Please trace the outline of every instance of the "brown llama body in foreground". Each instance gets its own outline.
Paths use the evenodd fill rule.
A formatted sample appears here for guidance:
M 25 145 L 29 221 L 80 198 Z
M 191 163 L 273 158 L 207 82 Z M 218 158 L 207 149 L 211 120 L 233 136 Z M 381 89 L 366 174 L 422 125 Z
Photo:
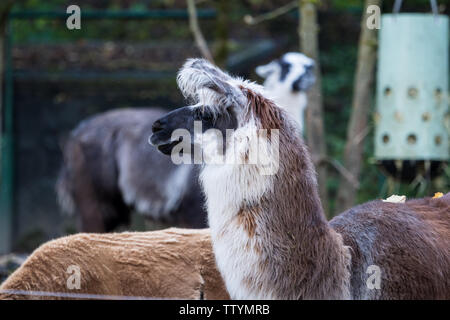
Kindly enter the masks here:
M 15 294 L 11 291 L 46 292 L 61 294 L 86 294 L 93 295 L 145 297 L 159 299 L 163 298 L 182 299 L 229 299 L 220 274 L 216 268 L 211 243 L 209 229 L 193 230 L 172 228 L 160 231 L 107 234 L 79 234 L 62 238 L 48 242 L 36 250 L 0 287 L 0 299 L 62 299 L 71 297 L 56 297 L 41 295 L 29 295 Z M 69 266 L 78 266 L 80 271 L 80 289 L 69 289 L 66 282 L 73 273 L 68 271 Z M 11 293 L 1 293 L 4 289 Z
M 298 125 L 282 110 L 266 97 L 261 87 L 238 78 L 234 78 L 203 60 L 193 59 L 185 63 L 178 76 L 178 85 L 185 96 L 193 101 L 194 105 L 178 109 L 155 122 L 151 141 L 162 153 L 171 154 L 174 147 L 171 134 L 181 126 L 195 135 L 195 121 L 201 121 L 203 129 L 217 129 L 215 134 L 205 139 L 198 135 L 195 140 L 212 159 L 225 146 L 224 162 L 204 163 L 200 178 L 207 200 L 208 215 L 216 261 L 231 297 L 239 299 L 450 299 L 450 193 L 439 199 L 424 199 L 409 201 L 403 204 L 374 201 L 352 208 L 329 222 L 325 218 L 317 190 L 316 174 L 306 146 L 300 137 Z M 380 287 L 368 285 L 372 265 L 379 270 Z M 262 146 L 264 161 L 250 163 L 255 146 Z M 211 138 L 233 128 L 231 139 L 224 144 Z M 230 155 L 241 162 L 227 161 Z M 260 130 L 270 131 L 266 136 Z M 190 149 L 182 149 L 185 155 Z
M 427 198 L 410 200 L 405 203 L 393 203 L 378 201 L 369 202 L 350 209 L 330 221 L 330 226 L 343 236 L 344 244 L 351 248 L 351 292 L 352 297 L 356 299 L 391 299 L 450 299 L 450 192 L 438 199 Z M 370 265 L 380 266 L 381 276 L 380 289 L 368 290 L 365 285 L 371 273 L 365 273 Z

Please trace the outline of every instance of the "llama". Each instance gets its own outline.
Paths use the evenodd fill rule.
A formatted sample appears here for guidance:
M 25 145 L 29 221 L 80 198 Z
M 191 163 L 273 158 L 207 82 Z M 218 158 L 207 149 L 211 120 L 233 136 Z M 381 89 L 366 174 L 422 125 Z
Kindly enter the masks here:
M 65 213 L 76 214 L 79 230 L 86 232 L 109 232 L 121 225 L 129 224 L 130 214 L 133 209 L 154 221 L 167 223 L 173 226 L 200 228 L 206 227 L 206 213 L 203 208 L 204 202 L 198 182 L 198 170 L 196 166 L 184 165 L 176 166 L 149 145 L 147 139 L 151 132 L 151 123 L 166 113 L 164 110 L 155 108 L 130 109 L 115 110 L 99 114 L 82 122 L 77 128 L 72 131 L 63 148 L 63 164 L 57 181 L 56 188 L 60 205 Z
M 313 60 L 303 54 L 295 52 L 288 52 L 278 59 L 274 60 L 266 65 L 259 66 L 254 70 L 259 76 L 265 79 L 263 84 L 266 91 L 266 95 L 272 98 L 278 106 L 283 108 L 297 121 L 301 131 L 303 132 L 304 124 L 305 111 L 307 107 L 307 98 L 306 91 L 315 83 L 314 68 L 315 64 Z
M 238 299 L 450 299 L 450 193 L 438 199 L 422 199 L 398 203 L 391 203 L 378 200 L 363 204 L 346 211 L 329 222 L 325 218 L 318 193 L 315 171 L 306 147 L 300 136 L 298 126 L 287 113 L 266 97 L 262 87 L 244 80 L 230 76 L 204 60 L 192 59 L 187 61 L 180 71 L 177 80 L 180 89 L 194 104 L 171 112 L 154 123 L 151 141 L 162 153 L 174 155 L 172 151 L 179 145 L 171 138 L 177 128 L 195 133 L 195 121 L 200 121 L 205 135 L 210 129 L 234 135 L 236 141 L 217 141 L 218 149 L 225 149 L 225 155 L 235 153 L 235 159 L 249 159 L 249 152 L 259 143 L 260 129 L 271 130 L 265 137 L 266 144 L 278 143 L 279 168 L 271 174 L 261 174 L 266 169 L 258 163 L 204 163 L 199 177 L 205 194 L 214 252 L 218 268 L 222 275 L 231 298 Z M 367 284 L 369 275 L 374 266 L 379 268 L 379 288 Z M 200 136 L 191 140 L 191 147 L 206 149 Z M 188 152 L 193 149 L 185 147 L 182 152 Z M 272 153 L 265 154 L 269 157 L 276 156 Z M 185 146 L 190 143 L 183 140 Z
M 109 232 L 121 225 L 129 225 L 132 208 L 151 220 L 177 226 L 199 228 L 206 227 L 206 214 L 198 180 L 198 167 L 186 165 L 177 166 L 170 162 L 148 145 L 145 137 L 150 135 L 150 124 L 166 112 L 156 108 L 114 110 L 99 114 L 84 121 L 73 130 L 63 149 L 64 161 L 56 185 L 56 189 L 60 206 L 63 212 L 76 216 L 78 221 L 78 229 L 85 232 Z M 284 107 L 299 123 L 303 128 L 303 116 L 307 101 L 305 92 L 314 82 L 313 67 L 315 62 L 301 53 L 290 52 L 266 65 L 257 67 L 256 73 L 265 79 L 264 86 L 278 104 Z
M 50 241 L 38 248 L 0 287 L 0 300 L 7 299 L 69 299 L 78 298 L 88 299 L 163 298 L 194 299 L 230 299 L 216 265 L 211 245 L 209 229 L 181 229 L 171 228 L 165 230 L 146 232 L 130 232 L 113 234 L 77 234 Z M 80 272 L 79 283 L 73 278 L 75 267 Z

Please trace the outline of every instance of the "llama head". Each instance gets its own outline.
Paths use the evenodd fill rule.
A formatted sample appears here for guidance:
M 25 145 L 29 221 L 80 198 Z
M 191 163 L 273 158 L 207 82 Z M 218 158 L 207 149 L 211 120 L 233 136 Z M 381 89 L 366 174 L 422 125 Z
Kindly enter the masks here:
M 290 52 L 285 54 L 279 59 L 273 61 L 266 65 L 260 66 L 256 68 L 256 73 L 265 79 L 264 86 L 268 94 L 273 98 L 275 102 L 294 118 L 302 131 L 304 126 L 304 111 L 307 107 L 307 100 L 306 91 L 315 83 L 314 68 L 314 61 L 301 53 Z
M 282 94 L 291 93 L 293 94 L 306 91 L 315 83 L 314 68 L 314 61 L 305 55 L 297 52 L 290 52 L 285 54 L 280 58 L 273 61 L 266 65 L 258 66 L 255 70 L 259 76 L 265 79 L 264 85 L 267 90 L 272 91 L 282 91 Z
M 231 145 L 238 154 L 248 158 L 248 155 L 257 138 L 271 140 L 271 130 L 278 130 L 282 121 L 283 113 L 275 104 L 263 96 L 263 90 L 261 86 L 239 78 L 231 76 L 203 59 L 189 59 L 178 73 L 177 80 L 178 85 L 184 96 L 192 101 L 191 105 L 175 110 L 153 123 L 153 134 L 150 139 L 151 144 L 155 145 L 163 154 L 172 155 L 182 152 L 184 162 L 194 154 L 196 150 L 201 149 L 202 154 L 222 156 L 230 153 Z M 237 141 L 241 142 L 237 145 L 230 143 Z M 259 132 L 260 128 L 266 132 Z

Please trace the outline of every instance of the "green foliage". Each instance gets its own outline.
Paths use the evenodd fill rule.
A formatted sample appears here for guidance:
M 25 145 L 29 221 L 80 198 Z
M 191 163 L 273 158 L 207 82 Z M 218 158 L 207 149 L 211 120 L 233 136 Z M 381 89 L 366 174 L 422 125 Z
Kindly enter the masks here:
M 336 46 L 321 52 L 322 82 L 322 86 L 325 110 L 325 125 L 327 137 L 327 149 L 330 157 L 340 160 L 345 143 L 347 124 L 350 115 L 353 86 L 353 81 L 355 66 L 357 50 L 356 46 Z
M 333 7 L 337 8 L 338 9 L 346 9 L 353 8 L 357 7 L 362 8 L 363 4 L 364 1 L 358 0 L 333 0 L 332 3 Z
M 50 19 L 43 18 L 30 20 L 14 20 L 14 43 L 57 42 L 84 40 L 106 40 L 147 41 L 151 39 L 178 37 L 190 40 L 191 36 L 186 20 L 133 20 L 123 20 L 101 19 L 94 20 L 82 19 L 82 29 L 75 32 L 65 27 L 65 19 Z M 185 1 L 175 6 L 174 1 L 163 0 L 151 2 L 151 8 L 148 1 L 128 1 L 129 5 L 124 7 L 125 1 L 100 1 L 96 2 L 85 0 L 76 2 L 83 11 L 102 10 L 114 11 L 127 10 L 134 12 L 143 12 L 149 9 L 159 9 L 163 8 L 174 9 L 185 9 Z M 66 0 L 26 0 L 18 3 L 13 7 L 13 11 L 48 11 L 65 12 L 67 6 L 73 4 L 72 1 Z

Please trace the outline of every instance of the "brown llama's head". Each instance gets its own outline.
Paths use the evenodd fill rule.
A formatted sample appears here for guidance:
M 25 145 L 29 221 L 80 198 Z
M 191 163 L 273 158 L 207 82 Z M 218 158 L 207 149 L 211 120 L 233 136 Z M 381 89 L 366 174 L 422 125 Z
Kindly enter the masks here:
M 162 152 L 168 155 L 180 152 L 191 155 L 199 148 L 204 154 L 207 149 L 210 154 L 228 155 L 231 147 L 244 161 L 248 160 L 253 149 L 259 146 L 257 153 L 264 151 L 265 156 L 269 152 L 267 146 L 261 147 L 261 139 L 271 142 L 275 140 L 273 132 L 280 130 L 285 117 L 285 113 L 270 100 L 264 97 L 262 87 L 258 85 L 242 79 L 231 76 L 203 59 L 190 59 L 184 65 L 179 72 L 177 79 L 178 85 L 184 96 L 193 104 L 171 112 L 153 124 L 153 134 L 149 141 Z

